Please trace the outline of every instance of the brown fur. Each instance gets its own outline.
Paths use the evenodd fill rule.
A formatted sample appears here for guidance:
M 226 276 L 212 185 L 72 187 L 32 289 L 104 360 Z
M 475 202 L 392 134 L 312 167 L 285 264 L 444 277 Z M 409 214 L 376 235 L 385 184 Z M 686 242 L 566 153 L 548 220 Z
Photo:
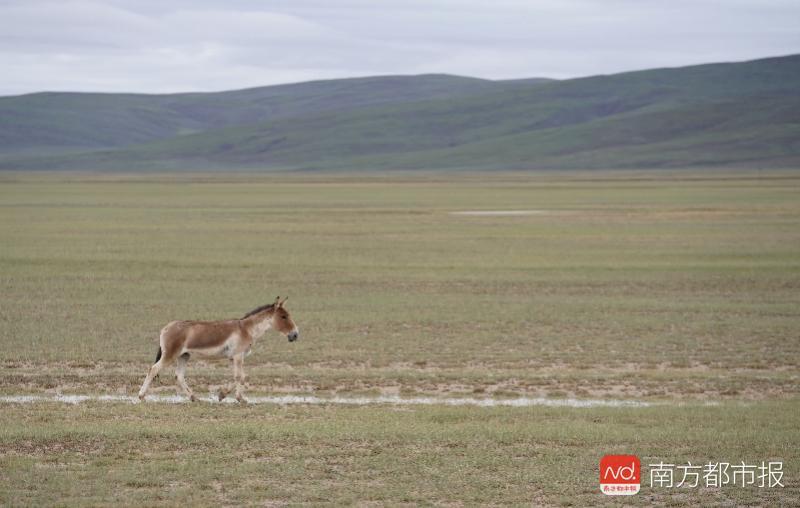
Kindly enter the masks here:
M 228 321 L 188 321 L 178 322 L 176 333 L 181 334 L 185 347 L 195 349 L 201 349 L 215 347 L 222 343 L 234 333 L 247 333 L 242 328 L 239 320 L 232 320 Z
M 287 335 L 290 341 L 297 339 L 299 333 L 287 310 L 283 306 L 284 302 L 277 298 L 274 304 L 263 306 L 253 310 L 240 319 L 217 321 L 173 321 L 162 329 L 160 337 L 160 357 L 151 368 L 139 392 L 139 398 L 143 400 L 153 379 L 163 367 L 177 361 L 176 371 L 179 388 L 193 400 L 197 400 L 184 379 L 184 370 L 190 355 L 197 354 L 208 357 L 231 358 L 233 366 L 237 400 L 243 401 L 243 390 L 244 374 L 242 365 L 244 357 L 250 350 L 255 340 L 261 337 L 268 329 L 273 328 Z M 219 396 L 221 401 L 232 388 L 220 389 Z

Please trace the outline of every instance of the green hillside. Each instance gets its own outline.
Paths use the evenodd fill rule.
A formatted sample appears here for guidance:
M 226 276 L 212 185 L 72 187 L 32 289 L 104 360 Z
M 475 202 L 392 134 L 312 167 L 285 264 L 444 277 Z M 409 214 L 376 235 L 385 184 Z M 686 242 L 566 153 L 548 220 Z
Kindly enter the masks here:
M 370 105 L 462 96 L 510 86 L 487 80 L 444 75 L 423 75 L 419 76 L 389 76 L 321 81 L 247 89 L 227 92 L 160 95 L 84 93 L 40 93 L 11 97 L 0 97 L 0 153 L 32 153 L 87 148 L 115 148 L 218 128 L 269 121 L 279 118 L 329 111 L 347 110 Z
M 497 82 L 446 77 L 459 87 L 450 93 L 446 81 L 417 87 L 425 93 L 391 94 L 377 85 L 369 90 L 377 100 L 363 98 L 351 80 L 326 82 L 326 86 L 287 85 L 283 100 L 274 91 L 262 103 L 273 104 L 268 121 L 236 120 L 233 112 L 200 134 L 168 137 L 115 150 L 80 154 L 7 158 L 0 166 L 9 169 L 107 169 L 111 170 L 220 169 L 481 169 L 674 167 L 755 165 L 764 166 L 792 166 L 800 161 L 800 55 L 736 63 L 703 65 L 672 69 L 659 69 L 552 82 Z M 244 92 L 234 92 L 241 104 L 258 103 L 261 99 L 241 97 Z M 433 77 L 408 77 L 401 88 L 418 79 L 429 80 Z M 300 93 L 302 87 L 315 88 L 315 93 Z

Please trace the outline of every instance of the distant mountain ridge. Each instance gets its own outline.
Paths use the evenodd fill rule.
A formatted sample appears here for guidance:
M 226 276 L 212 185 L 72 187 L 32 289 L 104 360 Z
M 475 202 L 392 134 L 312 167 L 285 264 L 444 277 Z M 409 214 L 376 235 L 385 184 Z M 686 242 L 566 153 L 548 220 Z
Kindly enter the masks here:
M 311 113 L 340 110 L 379 104 L 460 96 L 486 91 L 499 85 L 492 81 L 444 75 L 422 75 L 418 76 L 389 76 L 320 81 L 252 88 L 225 92 L 169 94 L 161 95 L 64 92 L 43 92 L 11 97 L 0 97 L 0 150 L 30 147 L 44 147 L 112 148 L 217 128 L 242 125 Z
M 206 94 L 141 95 L 129 94 L 37 94 L 0 98 L 0 169 L 141 170 L 210 170 L 561 169 L 697 167 L 733 166 L 788 167 L 800 164 L 800 54 L 745 62 L 658 69 L 558 81 L 542 79 L 495 81 L 444 75 L 398 76 L 321 81 Z

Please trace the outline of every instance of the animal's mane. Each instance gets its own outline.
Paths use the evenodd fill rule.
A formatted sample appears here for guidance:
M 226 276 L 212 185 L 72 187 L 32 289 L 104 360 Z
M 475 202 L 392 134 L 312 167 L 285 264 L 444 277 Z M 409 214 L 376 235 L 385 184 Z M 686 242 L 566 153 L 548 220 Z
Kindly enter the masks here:
M 269 304 L 258 307 L 252 310 L 246 314 L 241 318 L 239 319 L 245 319 L 253 315 L 261 312 L 268 309 L 272 309 L 274 308 L 274 304 Z

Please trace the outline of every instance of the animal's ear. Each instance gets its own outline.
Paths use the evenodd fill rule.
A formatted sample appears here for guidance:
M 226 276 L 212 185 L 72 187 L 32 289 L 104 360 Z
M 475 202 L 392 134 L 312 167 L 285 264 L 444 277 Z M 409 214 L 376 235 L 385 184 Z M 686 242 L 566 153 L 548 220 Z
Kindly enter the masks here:
M 281 304 L 280 300 L 280 296 L 277 296 L 275 300 L 273 305 L 276 307 L 279 307 Z
M 288 299 L 288 296 L 287 296 L 280 302 L 279 306 L 282 307 L 283 307 L 283 306 Z

